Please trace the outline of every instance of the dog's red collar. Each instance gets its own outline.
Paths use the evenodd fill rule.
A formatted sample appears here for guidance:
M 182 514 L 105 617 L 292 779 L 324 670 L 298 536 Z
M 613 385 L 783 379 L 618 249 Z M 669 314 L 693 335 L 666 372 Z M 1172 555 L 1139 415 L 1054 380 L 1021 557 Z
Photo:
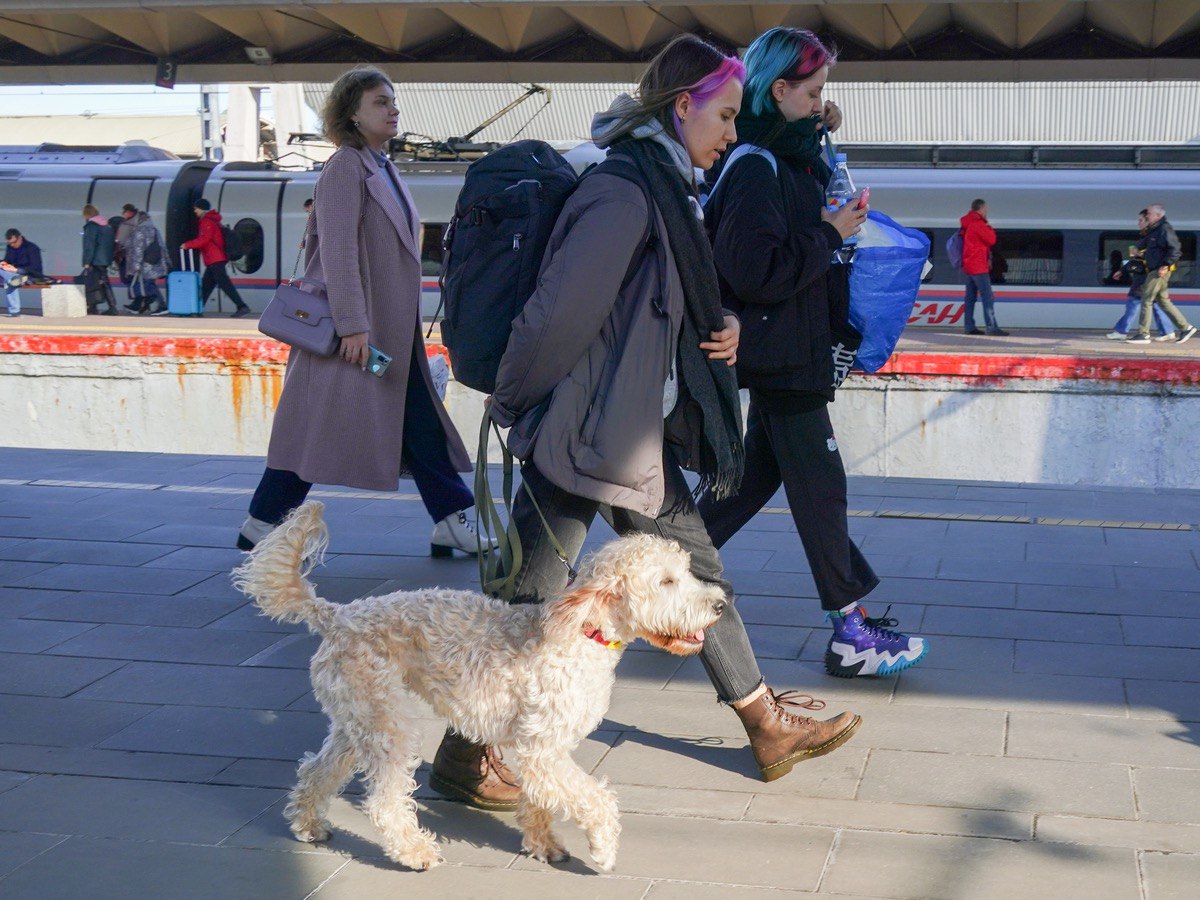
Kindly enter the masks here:
M 622 649 L 624 645 L 623 642 L 611 640 L 604 636 L 601 629 L 597 628 L 591 631 L 584 630 L 585 637 L 593 640 L 609 649 L 616 650 Z

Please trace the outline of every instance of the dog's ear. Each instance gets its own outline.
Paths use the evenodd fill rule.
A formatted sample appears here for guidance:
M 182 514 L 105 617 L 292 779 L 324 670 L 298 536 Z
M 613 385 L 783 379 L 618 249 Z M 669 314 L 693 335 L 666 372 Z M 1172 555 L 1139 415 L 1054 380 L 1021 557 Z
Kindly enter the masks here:
M 590 580 L 573 588 L 549 604 L 546 615 L 547 631 L 557 634 L 566 635 L 582 630 L 586 623 L 601 629 L 609 620 L 607 606 L 620 599 L 616 585 L 607 581 Z

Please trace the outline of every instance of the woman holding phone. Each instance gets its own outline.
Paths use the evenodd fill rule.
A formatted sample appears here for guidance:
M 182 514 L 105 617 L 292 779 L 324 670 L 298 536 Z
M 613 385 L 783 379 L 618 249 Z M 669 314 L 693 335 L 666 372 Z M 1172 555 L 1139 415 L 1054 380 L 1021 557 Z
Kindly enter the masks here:
M 848 266 L 831 264 L 835 252 L 859 230 L 867 214 L 866 203 L 849 203 L 834 211 L 826 209 L 825 188 L 831 173 L 822 156 L 822 130 L 840 124 L 840 112 L 821 95 L 836 57 L 811 31 L 780 26 L 756 38 L 745 55 L 746 84 L 737 126 L 739 140 L 770 153 L 744 153 L 718 181 L 704 208 L 725 305 L 738 312 L 743 321 L 738 360 L 739 383 L 751 392 L 745 444 L 746 475 L 737 494 L 722 498 L 708 491 L 698 505 L 714 546 L 721 547 L 763 507 L 782 483 L 809 562 L 822 607 L 834 628 L 824 657 L 828 673 L 842 677 L 891 674 L 916 663 L 927 651 L 925 640 L 887 630 L 896 620 L 868 618 L 859 601 L 878 585 L 878 579 L 848 533 L 846 475 L 827 409 L 834 396 L 833 331 L 847 326 Z
M 398 133 L 398 112 L 390 79 L 378 69 L 367 67 L 345 72 L 333 86 L 323 111 L 325 136 L 338 147 L 322 169 L 305 232 L 306 279 L 325 284 L 341 348 L 333 357 L 324 358 L 293 348 L 272 429 L 267 464 L 236 542 L 240 549 L 249 550 L 303 501 L 314 482 L 375 490 L 396 490 L 401 468 L 410 472 L 434 525 L 430 553 L 449 557 L 455 549 L 473 554 L 477 551 L 476 535 L 465 513 L 475 501 L 459 473 L 473 469 L 461 440 L 435 392 L 420 327 L 421 276 L 417 212 L 411 196 L 385 152 L 387 142 Z M 379 365 L 381 352 L 393 360 L 385 369 Z

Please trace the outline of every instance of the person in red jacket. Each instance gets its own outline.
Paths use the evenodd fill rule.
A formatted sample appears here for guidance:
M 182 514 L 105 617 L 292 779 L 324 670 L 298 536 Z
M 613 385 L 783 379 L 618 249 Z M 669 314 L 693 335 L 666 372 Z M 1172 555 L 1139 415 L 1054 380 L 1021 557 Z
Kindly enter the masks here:
M 242 300 L 226 269 L 227 258 L 224 236 L 221 229 L 221 215 L 212 209 L 209 201 L 202 198 L 196 201 L 193 208 L 199 220 L 199 229 L 197 237 L 182 244 L 182 249 L 199 249 L 205 268 L 202 279 L 201 292 L 205 305 L 214 287 L 219 287 L 234 303 L 236 308 L 231 317 L 238 318 L 249 314 L 250 309 Z
M 1005 336 L 1009 333 L 999 328 L 994 311 L 994 298 L 990 276 L 992 248 L 997 242 L 996 232 L 987 221 L 987 205 L 984 199 L 975 199 L 971 205 L 971 211 L 960 219 L 963 237 L 962 268 L 966 278 L 963 321 L 965 333 L 971 335 L 984 334 L 974 324 L 974 307 L 977 297 L 982 300 L 986 331 L 988 335 Z

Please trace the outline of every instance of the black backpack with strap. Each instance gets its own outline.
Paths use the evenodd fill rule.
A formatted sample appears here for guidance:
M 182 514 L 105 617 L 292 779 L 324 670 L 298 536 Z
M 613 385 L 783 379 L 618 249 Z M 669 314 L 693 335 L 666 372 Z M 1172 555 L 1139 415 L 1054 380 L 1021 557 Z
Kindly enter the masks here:
M 227 257 L 230 261 L 239 259 L 245 255 L 243 244 L 241 237 L 236 230 L 223 224 L 220 226 L 224 244 L 224 250 Z

